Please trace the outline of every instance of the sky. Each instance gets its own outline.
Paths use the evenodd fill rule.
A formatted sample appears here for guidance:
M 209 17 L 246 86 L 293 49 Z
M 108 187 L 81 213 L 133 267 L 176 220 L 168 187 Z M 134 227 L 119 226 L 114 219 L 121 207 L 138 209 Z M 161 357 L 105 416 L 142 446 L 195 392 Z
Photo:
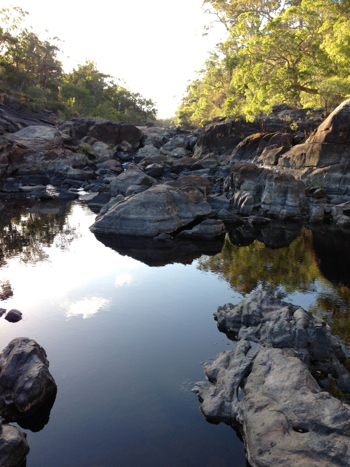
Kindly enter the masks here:
M 60 58 L 67 73 L 77 64 L 84 63 L 86 59 L 95 62 L 99 71 L 124 80 L 127 88 L 134 92 L 138 92 L 157 103 L 159 118 L 173 117 L 188 83 L 197 77 L 195 72 L 201 69 L 210 52 L 220 40 L 224 39 L 225 33 L 223 26 L 216 24 L 205 38 L 202 35 L 204 28 L 213 18 L 201 9 L 202 0 L 113 0 L 93 1 L 61 0 L 57 2 L 50 2 L 46 0 L 15 0 L 10 2 L 0 1 L 1 6 L 19 6 L 29 13 L 28 21 L 42 39 L 47 29 L 51 37 L 57 36 L 64 41 L 62 48 L 64 52 Z

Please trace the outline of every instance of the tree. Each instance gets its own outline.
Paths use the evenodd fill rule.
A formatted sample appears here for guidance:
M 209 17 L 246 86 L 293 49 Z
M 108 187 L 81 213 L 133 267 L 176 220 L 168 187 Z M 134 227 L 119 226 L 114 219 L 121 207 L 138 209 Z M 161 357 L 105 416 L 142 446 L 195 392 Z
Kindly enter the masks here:
M 226 27 L 228 34 L 227 40 L 218 46 L 216 52 L 216 60 L 206 64 L 206 71 L 196 83 L 196 102 L 217 103 L 217 107 L 206 106 L 207 118 L 215 116 L 219 113 L 232 117 L 246 115 L 247 119 L 252 119 L 261 113 L 270 111 L 272 105 L 283 102 L 295 107 L 311 105 L 327 105 L 327 102 L 340 103 L 350 92 L 350 85 L 348 77 L 348 66 L 350 55 L 350 7 L 348 1 L 318 0 L 297 0 L 291 1 L 269 0 L 205 0 L 204 4 L 212 15 Z M 187 119 L 197 122 L 194 109 L 187 113 Z M 185 107 L 189 110 L 185 98 L 179 110 Z M 216 77 L 216 86 L 212 86 L 212 77 Z M 338 88 L 338 92 L 333 88 L 336 81 Z M 224 82 L 217 78 L 225 76 Z M 221 100 L 216 98 L 221 92 Z

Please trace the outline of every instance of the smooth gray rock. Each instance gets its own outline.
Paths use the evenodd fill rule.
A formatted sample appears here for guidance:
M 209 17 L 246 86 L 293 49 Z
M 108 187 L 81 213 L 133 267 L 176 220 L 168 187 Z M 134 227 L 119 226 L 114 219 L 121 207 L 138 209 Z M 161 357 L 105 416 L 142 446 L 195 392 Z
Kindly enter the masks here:
M 7 137 L 8 139 L 27 148 L 38 150 L 40 151 L 62 147 L 63 142 L 60 133 L 56 128 L 47 126 L 41 126 L 39 125 L 35 126 L 31 125 L 16 132 Z
M 112 194 L 114 195 L 116 194 L 115 190 L 125 195 L 127 190 L 131 186 L 140 185 L 149 187 L 157 183 L 155 179 L 142 172 L 138 167 L 134 166 L 129 166 L 128 169 L 117 177 L 111 182 L 110 187 Z
M 98 216 L 91 229 L 94 233 L 128 235 L 132 236 L 155 237 L 163 233 L 172 233 L 201 217 L 211 213 L 211 209 L 206 200 L 207 186 L 211 185 L 205 180 L 200 181 L 200 177 L 183 177 L 174 182 L 167 184 L 160 184 L 152 187 L 142 193 L 137 194 L 111 206 L 108 211 Z
M 29 446 L 26 439 L 26 434 L 21 431 L 16 427 L 11 425 L 4 424 L 0 426 L 0 463 L 1 467 L 17 467 L 25 458 L 29 451 Z
M 201 409 L 208 420 L 216 423 L 221 421 L 240 428 L 243 433 L 249 462 L 254 467 L 279 467 L 316 466 L 333 467 L 350 465 L 350 407 L 322 390 L 314 378 L 334 377 L 340 389 L 350 393 L 350 376 L 342 365 L 345 360 L 345 355 L 338 340 L 332 335 L 329 327 L 324 321 L 299 307 L 276 299 L 261 291 L 256 291 L 246 300 L 237 305 L 227 304 L 219 308 L 215 316 L 221 330 L 239 339 L 234 350 L 220 353 L 214 363 L 205 367 L 208 381 L 197 383 L 193 389 L 202 403 Z M 257 343 L 252 350 L 249 341 Z
M 34 411 L 47 401 L 51 397 L 56 394 L 57 388 L 55 381 L 49 371 L 49 363 L 47 359 L 45 350 L 33 340 L 28 338 L 16 338 L 11 341 L 3 350 L 0 355 L 0 414 L 5 411 L 16 412 L 24 414 Z

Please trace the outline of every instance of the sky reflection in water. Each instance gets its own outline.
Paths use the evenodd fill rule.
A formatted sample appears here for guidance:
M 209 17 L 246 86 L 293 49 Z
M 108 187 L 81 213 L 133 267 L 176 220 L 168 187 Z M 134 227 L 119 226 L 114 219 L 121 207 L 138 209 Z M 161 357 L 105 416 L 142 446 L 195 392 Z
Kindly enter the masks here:
M 198 409 L 199 403 L 185 382 L 202 380 L 204 375 L 201 363 L 214 359 L 219 352 L 233 348 L 234 343 L 218 332 L 212 314 L 218 306 L 228 302 L 236 303 L 257 287 L 268 288 L 305 308 L 318 306 L 318 312 L 325 315 L 339 331 L 347 322 L 347 287 L 337 277 L 335 281 L 326 280 L 320 271 L 321 263 L 317 256 L 307 232 L 289 246 L 279 250 L 270 250 L 257 240 L 247 247 L 238 247 L 227 241 L 221 254 L 212 257 L 204 256 L 190 265 L 176 264 L 151 268 L 128 256 L 121 255 L 100 243 L 88 229 L 95 217 L 85 206 L 74 205 L 61 214 L 48 216 L 34 215 L 16 221 L 19 233 L 13 232 L 0 240 L 3 253 L 0 283 L 8 281 L 14 293 L 0 307 L 21 309 L 25 317 L 22 322 L 11 324 L 2 319 L 0 330 L 2 348 L 14 337 L 29 336 L 45 348 L 50 362 L 50 369 L 58 385 L 58 392 L 49 423 L 38 433 L 27 432 L 31 451 L 28 456 L 27 467 L 52 467 L 135 466 L 242 467 L 246 465 L 243 446 L 231 429 L 224 425 L 213 426 L 207 423 Z M 343 333 L 342 337 L 347 343 L 347 335 Z

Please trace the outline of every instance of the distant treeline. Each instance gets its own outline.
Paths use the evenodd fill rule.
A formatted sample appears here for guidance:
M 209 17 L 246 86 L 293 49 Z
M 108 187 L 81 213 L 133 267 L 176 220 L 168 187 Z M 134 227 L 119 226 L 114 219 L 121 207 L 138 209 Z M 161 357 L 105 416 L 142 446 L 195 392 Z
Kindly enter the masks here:
M 199 73 L 199 77 L 189 85 L 177 113 L 177 122 L 183 126 L 194 127 L 205 124 L 218 116 L 236 117 L 245 116 L 247 120 L 252 120 L 258 115 L 270 112 L 273 104 L 285 103 L 293 108 L 320 107 L 331 108 L 350 96 L 350 0 L 204 0 L 204 5 L 214 22 L 221 22 L 227 31 L 227 39 L 218 45 Z
M 56 37 L 42 41 L 36 33 L 29 29 L 23 27 L 23 22 L 28 13 L 17 7 L 0 9 L 0 100 L 13 99 L 33 110 L 48 109 L 59 112 L 62 118 L 88 116 L 127 122 L 145 122 L 148 118 L 155 119 L 157 112 L 154 101 L 146 99 L 140 94 L 129 91 L 122 82 L 100 72 L 91 60 L 79 66 L 70 73 L 63 73 L 62 63 L 57 58 L 62 42 Z

